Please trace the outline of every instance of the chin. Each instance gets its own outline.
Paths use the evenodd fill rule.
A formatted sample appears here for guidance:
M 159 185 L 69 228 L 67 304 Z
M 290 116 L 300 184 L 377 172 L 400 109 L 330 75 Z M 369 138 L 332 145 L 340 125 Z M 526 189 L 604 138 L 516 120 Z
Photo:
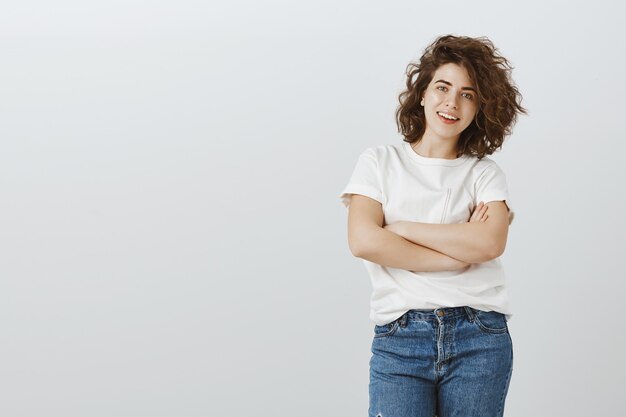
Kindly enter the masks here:
M 435 132 L 439 135 L 438 136 L 449 139 L 459 137 L 463 130 L 456 131 L 444 130 L 442 131 L 437 131 Z

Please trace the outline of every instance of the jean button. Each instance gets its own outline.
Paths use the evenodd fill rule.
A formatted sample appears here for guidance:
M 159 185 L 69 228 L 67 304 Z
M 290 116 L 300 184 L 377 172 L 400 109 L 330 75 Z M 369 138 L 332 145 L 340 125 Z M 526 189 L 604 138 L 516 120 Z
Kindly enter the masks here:
M 437 315 L 440 317 L 444 316 L 445 314 L 445 312 L 440 310 L 441 311 L 437 311 Z

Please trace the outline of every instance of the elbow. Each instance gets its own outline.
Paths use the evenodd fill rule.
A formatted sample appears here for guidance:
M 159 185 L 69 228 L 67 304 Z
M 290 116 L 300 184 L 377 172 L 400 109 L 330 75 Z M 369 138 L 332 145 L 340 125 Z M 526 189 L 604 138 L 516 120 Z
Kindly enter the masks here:
M 354 256 L 358 258 L 362 258 L 366 257 L 369 252 L 369 250 L 366 245 L 364 245 L 362 241 L 358 241 L 355 239 L 350 239 L 349 242 L 349 247 L 352 254 Z
M 349 235 L 349 247 L 352 254 L 356 257 L 365 259 L 371 255 L 374 250 L 374 244 L 375 240 L 374 236 L 370 233 L 357 233 Z
M 349 247 L 350 251 L 354 257 L 361 257 L 361 248 L 355 243 L 353 243 L 350 239 L 349 242 Z
M 484 248 L 483 252 L 486 258 L 485 262 L 490 261 L 499 257 L 504 253 L 506 242 L 495 241 L 490 243 Z

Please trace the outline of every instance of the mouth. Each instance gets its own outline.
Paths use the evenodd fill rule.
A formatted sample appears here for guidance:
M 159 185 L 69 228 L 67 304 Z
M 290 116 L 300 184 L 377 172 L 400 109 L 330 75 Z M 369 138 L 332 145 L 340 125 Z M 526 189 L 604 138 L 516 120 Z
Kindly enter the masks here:
M 444 123 L 449 124 L 453 124 L 459 121 L 460 119 L 444 112 L 437 112 L 438 116 L 438 118 Z

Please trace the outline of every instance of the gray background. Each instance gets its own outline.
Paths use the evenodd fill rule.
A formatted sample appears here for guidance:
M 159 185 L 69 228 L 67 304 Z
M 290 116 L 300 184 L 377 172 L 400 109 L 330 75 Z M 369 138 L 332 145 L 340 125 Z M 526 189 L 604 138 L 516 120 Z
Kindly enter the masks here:
M 506 416 L 582 416 L 619 415 L 623 399 L 625 334 L 623 252 L 625 201 L 623 179 L 625 89 L 623 45 L 626 39 L 620 3 L 605 1 L 502 2 L 332 1 L 110 1 L 88 2 L 4 1 L 0 8 L 0 199 L 0 413 L 1 417 L 148 416 L 365 416 L 367 411 L 368 365 L 373 324 L 368 320 L 370 283 L 362 262 L 349 253 L 345 210 L 338 199 L 362 149 L 401 140 L 393 119 L 406 68 L 435 37 L 447 33 L 489 37 L 515 67 L 513 76 L 529 109 L 494 160 L 505 170 L 516 215 L 503 259 L 515 315 L 509 324 L 514 344 L 514 371 L 506 406 Z

